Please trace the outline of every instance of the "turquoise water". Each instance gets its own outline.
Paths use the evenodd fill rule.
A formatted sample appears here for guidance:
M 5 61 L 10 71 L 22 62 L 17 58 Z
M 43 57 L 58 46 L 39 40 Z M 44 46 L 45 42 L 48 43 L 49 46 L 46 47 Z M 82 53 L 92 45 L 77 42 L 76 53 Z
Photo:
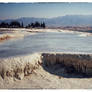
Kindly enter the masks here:
M 19 55 L 23 55 L 31 53 L 40 52 L 77 52 L 88 53 L 92 53 L 92 36 L 86 37 L 82 37 L 77 34 L 70 33 L 54 32 L 55 33 L 51 32 L 45 32 L 47 33 L 43 32 L 45 33 L 38 33 L 34 35 L 29 35 L 31 36 L 24 37 L 24 39 L 14 40 L 9 40 L 5 42 L 2 44 L 0 44 L 0 57 L 6 57 Z

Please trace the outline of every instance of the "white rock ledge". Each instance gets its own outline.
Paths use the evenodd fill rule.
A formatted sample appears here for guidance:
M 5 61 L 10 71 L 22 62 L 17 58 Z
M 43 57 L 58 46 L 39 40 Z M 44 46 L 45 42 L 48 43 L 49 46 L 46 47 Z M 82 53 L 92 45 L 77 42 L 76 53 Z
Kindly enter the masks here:
M 72 67 L 74 70 L 80 73 L 83 73 L 87 75 L 92 75 L 92 54 L 80 54 L 64 53 L 35 53 L 35 54 L 24 56 L 15 57 L 3 58 L 5 59 L 0 59 L 0 76 L 4 79 L 6 77 L 14 77 L 21 80 L 22 78 L 23 80 L 24 76 L 31 74 L 32 74 L 33 70 L 38 68 L 40 64 L 41 65 L 50 66 L 57 64 L 61 64 L 65 66 L 66 67 L 68 67 L 68 69 Z

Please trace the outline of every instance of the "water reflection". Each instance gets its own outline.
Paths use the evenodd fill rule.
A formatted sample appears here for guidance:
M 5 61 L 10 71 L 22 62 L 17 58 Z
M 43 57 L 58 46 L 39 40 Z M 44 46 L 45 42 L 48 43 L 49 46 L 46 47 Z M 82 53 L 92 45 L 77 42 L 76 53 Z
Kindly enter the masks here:
M 51 32 L 52 33 L 48 32 L 50 33 L 39 33 L 34 35 L 28 36 L 23 39 L 15 40 L 9 40 L 2 44 L 0 44 L 0 57 L 8 57 L 12 56 L 21 55 L 29 54 L 37 52 L 79 52 L 88 53 L 92 53 L 92 38 L 91 36 L 87 37 L 81 37 L 77 34 L 68 33 L 56 32 L 55 33 Z

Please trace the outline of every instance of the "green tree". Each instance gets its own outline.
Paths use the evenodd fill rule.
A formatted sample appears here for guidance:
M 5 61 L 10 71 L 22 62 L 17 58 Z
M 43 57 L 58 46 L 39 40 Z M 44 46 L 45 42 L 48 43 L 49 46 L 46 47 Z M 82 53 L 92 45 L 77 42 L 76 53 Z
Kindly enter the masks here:
M 41 22 L 41 27 L 44 28 L 46 27 L 44 21 L 42 24 Z
M 35 27 L 41 27 L 40 23 L 37 21 L 35 23 Z
M 31 23 L 31 27 L 34 28 L 35 26 L 35 24 L 33 23 Z
M 8 28 L 9 26 L 9 24 L 4 22 L 1 22 L 0 27 L 3 28 Z
M 15 28 L 21 27 L 20 23 L 17 21 L 13 21 L 10 23 L 10 27 Z
M 24 27 L 23 23 L 22 21 L 21 25 L 22 29 Z

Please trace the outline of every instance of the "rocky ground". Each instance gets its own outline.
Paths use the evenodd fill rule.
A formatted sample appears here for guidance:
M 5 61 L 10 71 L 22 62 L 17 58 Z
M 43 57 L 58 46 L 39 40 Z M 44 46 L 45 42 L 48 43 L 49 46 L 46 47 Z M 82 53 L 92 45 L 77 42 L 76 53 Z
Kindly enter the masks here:
M 21 80 L 15 79 L 16 80 L 10 79 L 1 80 L 3 81 L 3 83 L 0 87 L 2 90 L 2 88 L 7 89 L 91 89 L 92 87 L 92 78 L 65 78 L 61 76 L 61 77 L 51 74 L 47 72 L 41 67 L 40 66 L 38 70 L 37 68 L 34 72 L 35 73 L 30 74 L 30 75 L 25 77 Z M 1 85 L 1 81 L 0 83 Z
M 61 64 L 55 63 L 55 57 L 53 60 L 53 55 L 55 54 L 47 54 L 51 56 L 46 59 L 47 63 L 48 62 L 48 67 L 45 62 L 44 64 L 43 61 L 41 53 L 34 53 L 36 54 L 25 56 L 17 57 L 13 57 L 5 59 L 1 59 L 0 62 L 0 75 L 1 73 L 0 80 L 0 88 L 3 89 L 91 89 L 92 87 L 92 77 L 85 76 L 82 74 L 68 71 L 66 67 Z M 86 56 L 86 59 L 92 58 L 85 55 L 83 55 Z M 77 57 L 81 58 L 79 54 Z M 76 54 L 75 57 L 73 58 L 76 58 Z M 49 62 L 50 59 L 51 62 Z M 80 65 L 81 67 L 81 64 Z

